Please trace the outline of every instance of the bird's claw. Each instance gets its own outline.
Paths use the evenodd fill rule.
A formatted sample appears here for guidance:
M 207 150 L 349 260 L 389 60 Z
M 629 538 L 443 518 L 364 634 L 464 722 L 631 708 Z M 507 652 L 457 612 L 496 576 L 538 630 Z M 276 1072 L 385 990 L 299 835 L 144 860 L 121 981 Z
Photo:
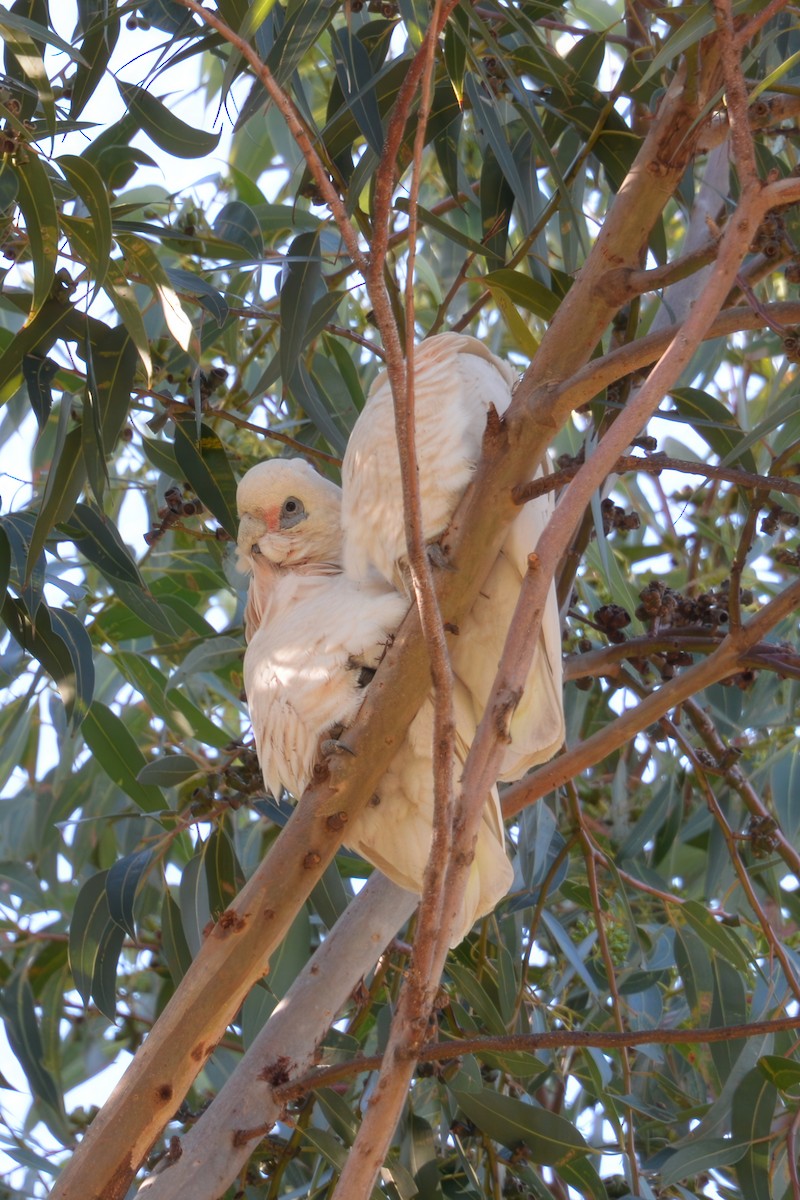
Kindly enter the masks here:
M 342 754 L 348 754 L 355 757 L 355 753 L 349 746 L 335 738 L 325 738 L 320 743 L 320 748 L 321 754 L 325 757 Z
M 445 548 L 438 541 L 427 545 L 427 553 L 429 560 L 434 567 L 441 570 L 453 571 L 455 569 Z

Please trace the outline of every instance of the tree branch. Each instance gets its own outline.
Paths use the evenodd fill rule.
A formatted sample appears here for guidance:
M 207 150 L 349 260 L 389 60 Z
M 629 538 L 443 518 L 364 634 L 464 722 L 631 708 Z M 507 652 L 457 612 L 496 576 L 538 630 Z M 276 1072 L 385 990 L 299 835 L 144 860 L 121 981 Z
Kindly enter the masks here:
M 634 455 L 621 455 L 609 470 L 609 475 L 617 475 L 629 472 L 640 472 L 656 475 L 668 470 L 725 481 L 747 489 L 781 492 L 785 494 L 800 495 L 800 482 L 782 476 L 762 475 L 737 468 L 729 468 L 674 458 L 662 453 L 655 453 L 645 458 Z M 551 491 L 558 491 L 578 474 L 581 464 L 577 462 L 543 478 L 536 479 L 513 489 L 513 500 L 519 504 Z
M 255 1145 L 280 1118 L 285 1103 L 279 1087 L 312 1068 L 318 1045 L 361 978 L 372 968 L 383 948 L 411 914 L 418 900 L 376 872 L 355 898 L 295 980 L 209 1108 L 177 1144 L 177 1153 L 166 1170 L 156 1172 L 144 1182 L 138 1194 L 148 1200 L 180 1200 L 190 1194 L 194 1200 L 217 1200 L 248 1161 Z
M 536 769 L 523 779 L 507 788 L 502 797 L 504 818 L 512 817 L 525 807 L 607 757 L 670 710 L 707 687 L 737 672 L 746 653 L 763 639 L 770 630 L 800 605 L 800 581 L 795 581 L 736 632 L 729 633 L 718 649 L 706 659 L 677 676 L 623 714 L 603 730 L 593 735 L 560 757 Z
M 714 1028 L 696 1027 L 677 1029 L 654 1029 L 618 1032 L 559 1030 L 530 1034 L 515 1034 L 459 1039 L 446 1043 L 429 1043 L 422 1046 L 418 1054 L 418 1062 L 452 1062 L 468 1055 L 489 1056 L 515 1051 L 534 1053 L 544 1049 L 561 1050 L 569 1048 L 617 1050 L 652 1045 L 705 1045 L 781 1032 L 793 1032 L 800 1029 L 800 1017 L 795 1016 Z M 350 1079 L 355 1075 L 377 1070 L 382 1062 L 381 1055 L 363 1057 L 310 1072 L 304 1077 L 276 1089 L 276 1097 L 286 1104 L 311 1092 Z

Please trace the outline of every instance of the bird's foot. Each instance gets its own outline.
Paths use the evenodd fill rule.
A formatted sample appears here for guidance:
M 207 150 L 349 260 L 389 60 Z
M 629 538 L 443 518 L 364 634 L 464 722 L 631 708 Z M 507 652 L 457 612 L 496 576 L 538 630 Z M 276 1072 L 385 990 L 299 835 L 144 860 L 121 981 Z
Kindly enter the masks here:
M 452 571 L 455 569 L 450 559 L 448 551 L 438 542 L 434 542 L 427 545 L 427 553 L 430 563 L 436 568 L 441 570 Z
M 355 757 L 355 752 L 347 745 L 335 738 L 326 738 L 321 740 L 320 745 L 320 752 L 325 757 L 329 757 L 334 755 L 347 754 Z

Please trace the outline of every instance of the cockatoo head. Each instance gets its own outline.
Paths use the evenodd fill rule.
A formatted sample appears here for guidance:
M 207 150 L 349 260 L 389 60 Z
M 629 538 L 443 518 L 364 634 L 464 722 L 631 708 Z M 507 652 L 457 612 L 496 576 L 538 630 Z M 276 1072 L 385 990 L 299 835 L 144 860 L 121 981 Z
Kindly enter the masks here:
M 237 542 L 239 569 L 245 572 L 253 571 L 254 558 L 261 556 L 276 566 L 290 568 L 311 562 L 338 564 L 341 559 L 342 538 L 341 525 L 341 492 L 337 486 L 320 475 L 302 459 L 273 459 L 259 463 L 244 475 L 237 488 L 237 506 L 240 519 Z

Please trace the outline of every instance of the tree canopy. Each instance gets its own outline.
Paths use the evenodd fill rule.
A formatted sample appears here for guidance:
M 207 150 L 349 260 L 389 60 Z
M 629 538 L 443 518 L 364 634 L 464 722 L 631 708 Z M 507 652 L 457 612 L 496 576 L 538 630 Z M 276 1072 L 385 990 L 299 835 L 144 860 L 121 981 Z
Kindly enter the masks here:
M 0 94 L 0 454 L 0 686 L 1 1016 L 28 1098 L 7 1103 L 0 1133 L 8 1197 L 123 1197 L 147 1179 L 147 1200 L 175 1197 L 466 1197 L 798 1197 L 799 808 L 797 627 L 800 507 L 798 138 L 800 31 L 788 0 L 730 0 L 663 6 L 644 0 L 214 0 L 16 1 L 0 13 L 5 59 Z M 547 489 L 559 502 L 532 564 L 498 686 L 509 686 L 540 621 L 543 591 L 555 577 L 564 616 L 567 740 L 563 753 L 502 793 L 517 874 L 510 896 L 450 955 L 403 895 L 340 847 L 344 817 L 367 796 L 426 691 L 437 649 L 410 613 L 353 728 L 354 755 L 330 760 L 299 805 L 264 792 L 242 694 L 243 580 L 235 570 L 236 480 L 259 459 L 302 453 L 333 479 L 374 375 L 387 365 L 401 415 L 408 402 L 405 362 L 414 343 L 443 329 L 473 332 L 523 376 L 507 421 L 489 423 L 482 463 L 450 534 L 455 572 L 435 569 L 422 590 L 451 627 L 467 609 L 518 505 Z M 67 1093 L 132 1054 L 123 1082 L 97 1115 Z M 465 803 L 500 752 L 497 730 L 481 728 L 464 776 Z M 549 446 L 554 474 L 525 487 Z

